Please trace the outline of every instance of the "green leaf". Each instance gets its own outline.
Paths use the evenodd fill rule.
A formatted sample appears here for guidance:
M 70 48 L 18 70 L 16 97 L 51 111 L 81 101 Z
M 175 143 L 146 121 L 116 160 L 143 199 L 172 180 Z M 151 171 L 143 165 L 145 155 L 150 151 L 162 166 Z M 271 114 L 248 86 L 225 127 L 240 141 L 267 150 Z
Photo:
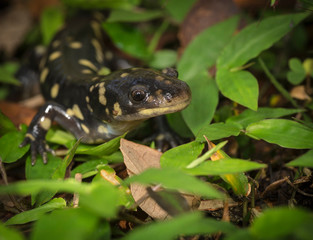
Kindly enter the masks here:
M 291 70 L 287 74 L 287 78 L 289 82 L 295 85 L 299 84 L 305 79 L 306 73 L 304 68 L 300 60 L 296 58 L 293 58 L 289 60 L 289 66 Z
M 18 63 L 8 62 L 0 66 L 0 82 L 3 83 L 17 85 L 17 86 L 21 84 L 14 76 L 19 67 Z
M 265 108 L 260 108 L 256 111 L 255 111 L 248 109 L 236 116 L 229 117 L 226 121 L 226 123 L 235 123 L 239 124 L 243 127 L 241 128 L 246 128 L 249 124 L 268 118 L 277 118 L 290 115 L 301 112 L 305 111 L 301 109 L 296 109 L 276 108 L 269 108 L 263 107 Z
M 160 17 L 163 15 L 162 11 L 156 10 L 143 10 L 133 9 L 129 11 L 130 10 L 114 9 L 116 10 L 112 10 L 109 17 L 106 21 L 109 22 L 138 22 L 149 21 Z
M 300 13 L 296 14 L 279 15 L 267 18 L 249 25 L 236 35 L 232 40 L 224 49 L 218 60 L 218 65 L 217 67 L 219 72 L 222 68 L 226 68 L 226 70 L 230 70 L 233 68 L 242 66 L 250 60 L 256 57 L 264 50 L 270 47 L 281 38 L 285 35 L 291 30 L 301 21 L 308 16 L 308 13 Z
M 58 144 L 63 145 L 69 148 L 76 142 L 76 138 L 70 133 L 59 129 L 56 129 L 50 128 L 48 132 L 47 131 L 46 139 L 49 143 L 50 142 Z
M 162 154 L 160 161 L 160 164 L 162 168 L 169 167 L 178 168 L 182 168 L 186 167 L 186 166 L 200 155 L 203 149 L 204 145 L 204 144 L 198 142 L 192 141 L 194 142 L 187 143 L 171 149 Z
M 74 177 L 76 173 L 81 173 L 83 178 L 89 177 L 98 173 L 97 166 L 101 165 L 102 166 L 107 164 L 108 162 L 108 160 L 104 159 L 97 159 L 99 160 L 94 160 L 86 161 L 86 162 L 79 165 L 71 171 L 71 177 Z
M 163 69 L 169 67 L 173 67 L 175 64 L 177 60 L 177 55 L 176 51 L 167 49 L 163 49 L 158 51 L 153 54 L 153 57 L 149 63 L 149 66 L 155 68 L 159 69 Z
M 179 239 L 178 235 L 179 236 L 198 235 L 196 234 L 204 235 L 222 232 L 223 233 L 229 235 L 235 233 L 237 229 L 231 223 L 222 221 L 218 221 L 214 219 L 210 218 L 204 218 L 197 212 L 187 214 L 181 215 L 172 219 L 143 226 L 133 230 L 122 239 L 125 240 L 142 240 L 146 239 L 153 240 L 160 240 L 158 239 L 166 240 Z
M 257 110 L 258 106 L 258 95 L 259 93 L 257 80 L 250 72 L 244 71 L 231 72 L 227 70 L 219 69 L 216 76 L 216 82 L 219 89 L 224 96 L 236 102 L 253 110 Z
M 193 81 L 197 81 L 197 78 L 194 77 L 200 74 L 198 72 L 202 72 L 210 67 L 214 65 L 218 57 L 222 50 L 233 34 L 236 28 L 238 21 L 238 17 L 233 17 L 229 19 L 206 29 L 196 36 L 193 40 L 187 47 L 184 52 L 178 64 L 177 68 L 181 78 L 188 83 Z M 181 3 L 178 4 L 181 5 Z
M 233 123 L 229 122 L 231 123 L 216 123 L 205 126 L 201 128 L 196 137 L 196 141 L 201 142 L 202 142 L 206 141 L 204 137 L 202 136 L 204 135 L 210 140 L 215 140 L 231 136 L 238 136 L 242 128 L 239 124 Z
M 285 165 L 290 166 L 297 166 L 313 168 L 313 150 L 309 150 L 309 151 L 299 157 L 294 160 Z
M 5 115 L 1 112 L 1 109 L 0 112 L 0 136 L 2 136 L 7 133 L 12 131 L 16 131 L 16 129 L 12 121 Z
M 12 132 L 10 132 L 6 134 L 2 137 L 0 139 L 0 158 L 1 156 L 3 162 L 6 163 L 12 163 L 18 160 L 25 155 L 25 154 L 29 149 L 29 145 L 25 146 L 21 148 L 19 146 L 23 140 L 24 138 L 24 133 L 16 131 Z
M 62 0 L 63 3 L 68 6 L 83 9 L 95 10 L 96 9 L 112 9 L 110 8 L 116 9 L 114 8 L 121 9 L 130 9 L 136 6 L 140 3 L 140 0 L 116 0 L 110 1 L 96 0 L 87 0 L 89 1 L 83 0 Z
M 222 175 L 227 174 L 244 172 L 258 169 L 267 167 L 265 166 L 267 165 L 247 160 L 238 159 L 230 158 L 225 158 L 220 160 L 212 161 L 206 161 L 204 162 L 200 165 L 196 167 L 187 169 L 184 169 L 184 171 L 190 174 L 195 175 Z
M 116 48 L 117 47 L 124 52 L 125 52 L 135 57 L 143 60 L 147 60 L 148 57 L 150 57 L 149 50 L 148 52 L 147 44 L 143 35 L 139 30 L 138 28 L 133 27 L 126 25 L 125 25 L 118 23 L 103 23 L 102 25 L 111 38 L 115 44 Z
M 268 120 L 263 120 L 249 125 L 246 130 L 246 134 L 249 136 L 267 141 L 267 142 L 277 144 L 281 146 L 286 148 L 301 149 L 306 149 L 313 148 L 313 129 L 294 121 L 282 119 L 266 119 Z
M 73 208 L 71 209 L 66 209 L 55 211 L 48 215 L 46 215 L 41 218 L 35 223 L 33 231 L 31 235 L 31 240 L 43 240 L 41 239 L 49 240 L 53 240 L 58 239 L 63 240 L 68 239 L 83 240 L 88 239 L 96 231 L 99 220 L 95 215 L 91 214 L 85 210 L 81 208 Z
M 216 108 L 218 103 L 218 90 L 214 80 L 208 76 L 207 72 L 202 72 L 195 76 L 194 81 L 190 81 L 189 85 L 193 94 L 192 96 L 192 100 L 190 104 L 186 109 L 182 111 L 182 115 L 186 123 L 195 136 L 200 129 L 205 125 L 203 124 L 208 124 L 212 120 Z
M 308 240 L 312 238 L 313 232 L 313 217 L 311 213 L 306 210 L 302 209 L 290 209 L 286 207 L 276 207 L 278 208 L 269 209 L 262 214 L 259 218 L 256 218 L 249 229 L 254 238 L 270 240 L 271 239 L 306 239 Z
M 3 223 L 1 221 L 0 223 L 0 232 L 1 234 L 0 239 L 3 240 L 22 240 L 26 239 L 24 237 L 21 233 L 16 230 L 12 228 L 5 227 Z
M 186 0 L 182 1 L 178 0 L 167 0 L 166 3 L 165 7 L 166 9 L 175 20 L 181 22 L 184 18 L 195 1 L 196 0 Z
M 55 34 L 60 28 L 64 23 L 64 16 L 61 10 L 57 8 L 46 8 L 42 13 L 40 23 L 40 27 L 43 39 L 43 43 L 44 45 L 48 45 L 51 41 Z
M 253 23 L 244 29 L 232 39 L 232 40 L 224 49 L 217 62 L 217 71 L 216 78 L 217 84 L 222 94 L 232 100 L 253 110 L 257 110 L 258 94 L 258 85 L 254 76 L 247 71 L 239 71 L 245 67 L 241 67 L 252 59 L 256 57 L 264 50 L 272 46 L 277 41 L 292 29 L 291 24 L 295 25 L 308 16 L 308 14 L 293 14 L 270 17 L 260 22 Z
M 107 156 L 112 154 L 118 150 L 119 148 L 120 143 L 120 139 L 124 137 L 127 134 L 125 133 L 124 135 L 117 137 L 109 141 L 97 146 L 86 145 L 82 144 L 79 145 L 76 151 L 76 154 L 83 154 L 95 156 L 100 156 L 100 157 L 105 155 Z
M 41 216 L 48 212 L 58 209 L 66 207 L 66 201 L 62 198 L 56 198 L 54 199 L 53 199 L 49 202 L 37 208 L 19 213 L 8 220 L 5 224 L 8 225 L 23 224 L 34 221 L 38 220 Z
M 171 189 L 178 190 L 193 194 L 210 198 L 223 198 L 223 195 L 217 191 L 217 190 L 207 183 L 205 183 L 194 177 L 186 174 L 178 169 L 172 168 L 166 168 L 160 169 L 152 168 L 146 170 L 140 174 L 133 176 L 129 178 L 124 182 L 128 183 L 132 183 L 137 182 L 143 184 L 162 184 L 162 186 Z

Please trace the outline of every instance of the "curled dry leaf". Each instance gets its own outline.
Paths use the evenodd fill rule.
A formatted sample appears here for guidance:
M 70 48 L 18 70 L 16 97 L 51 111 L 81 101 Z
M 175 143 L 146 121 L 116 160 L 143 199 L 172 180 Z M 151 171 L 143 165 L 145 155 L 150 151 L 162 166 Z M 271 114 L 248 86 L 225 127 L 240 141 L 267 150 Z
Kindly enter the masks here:
M 307 94 L 304 86 L 302 85 L 298 86 L 297 86 L 292 89 L 290 93 L 291 97 L 296 99 L 303 100 L 311 100 L 311 97 Z

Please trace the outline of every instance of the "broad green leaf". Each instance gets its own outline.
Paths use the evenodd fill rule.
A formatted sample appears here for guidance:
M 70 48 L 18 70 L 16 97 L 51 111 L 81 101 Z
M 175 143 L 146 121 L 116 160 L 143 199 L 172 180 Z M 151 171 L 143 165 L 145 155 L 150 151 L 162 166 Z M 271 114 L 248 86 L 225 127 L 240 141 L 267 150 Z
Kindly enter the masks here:
M 307 210 L 301 209 L 282 207 L 276 207 L 278 208 L 269 209 L 253 221 L 252 225 L 249 230 L 254 238 L 268 240 L 273 239 L 311 239 L 313 234 L 313 218 L 312 213 L 308 212 Z
M 236 102 L 253 110 L 257 110 L 258 106 L 258 96 L 259 92 L 257 80 L 250 72 L 246 71 L 241 71 L 231 72 L 227 70 L 218 69 L 216 77 L 216 82 L 219 89 L 224 96 Z
M 62 0 L 62 2 L 66 5 L 80 9 L 86 9 L 90 10 L 101 9 L 112 9 L 110 8 L 116 9 L 114 8 L 121 9 L 130 9 L 136 6 L 140 3 L 140 0 L 111 0 L 107 1 L 101 0 L 87 0 L 89 1 L 83 0 Z
M 169 67 L 173 67 L 176 63 L 177 59 L 177 55 L 176 51 L 167 49 L 163 49 L 163 50 L 156 51 L 153 55 L 153 56 L 150 62 L 149 61 L 149 66 L 153 68 L 162 69 Z
M 166 117 L 171 129 L 173 130 L 181 136 L 181 137 L 186 138 L 193 138 L 194 136 L 193 134 L 185 122 L 182 116 L 181 112 L 175 112 L 177 113 L 167 114 Z
M 119 9 L 114 9 L 116 10 L 112 10 L 109 17 L 106 21 L 109 22 L 137 22 L 148 21 L 161 17 L 163 14 L 163 12 L 158 10 L 143 10 L 133 9 L 130 11 Z
M 0 66 L 0 83 L 3 83 L 17 85 L 17 86 L 21 84 L 14 76 L 19 67 L 19 65 L 15 63 L 11 62 L 8 62 Z
M 101 156 L 99 157 L 106 155 L 106 156 L 110 155 L 115 152 L 119 149 L 120 141 L 120 139 L 124 137 L 127 134 L 125 133 L 124 135 L 117 137 L 109 141 L 97 146 L 88 145 L 80 144 L 77 149 L 76 152 L 76 154 L 83 154 L 95 156 Z
M 313 168 L 313 150 L 309 150 L 309 151 L 299 157 L 294 160 L 285 165 L 290 166 L 297 166 Z
M 203 150 L 204 144 L 198 142 L 192 141 L 194 142 L 187 143 L 171 149 L 162 154 L 160 161 L 161 167 L 166 168 L 164 167 L 182 168 L 186 167 L 188 164 L 199 156 Z
M 264 140 L 270 143 L 274 143 L 286 148 L 301 149 L 308 149 L 313 148 L 313 129 L 294 121 L 282 119 L 266 119 L 268 120 L 263 120 L 249 125 L 246 130 L 247 135 L 255 138 Z
M 61 10 L 57 8 L 46 8 L 42 13 L 40 23 L 40 27 L 43 39 L 43 43 L 44 45 L 48 45 L 51 41 L 56 32 L 57 32 L 64 23 L 64 16 Z
M 289 66 L 291 70 L 292 71 L 287 72 L 287 78 L 289 82 L 295 85 L 297 85 L 301 83 L 304 79 L 306 75 L 305 69 L 304 68 L 300 60 L 296 58 L 293 58 L 289 60 Z
M 248 72 L 245 71 L 241 71 L 243 65 L 260 54 L 264 50 L 272 46 L 277 41 L 291 30 L 291 29 L 309 14 L 293 14 L 270 17 L 260 22 L 253 23 L 244 29 L 234 37 L 230 43 L 225 47 L 217 62 L 217 71 L 216 78 L 217 84 L 222 94 L 232 100 L 253 110 L 257 110 L 258 94 L 258 85 L 254 76 Z
M 285 35 L 291 30 L 301 21 L 309 15 L 306 13 L 300 13 L 296 14 L 279 15 L 267 18 L 249 25 L 236 35 L 232 40 L 224 49 L 218 60 L 218 66 L 217 64 L 218 71 L 222 70 L 230 70 L 233 68 L 242 66 L 250 60 L 256 57 L 264 50 L 270 47 L 281 38 Z
M 41 216 L 48 212 L 58 209 L 66 207 L 66 201 L 62 198 L 56 198 L 54 199 L 53 199 L 49 202 L 37 208 L 19 213 L 8 220 L 5 224 L 8 225 L 24 224 L 30 222 L 38 220 Z
M 301 112 L 305 111 L 301 109 L 296 109 L 276 108 L 269 108 L 263 107 L 265 108 L 260 108 L 259 107 L 257 111 L 255 111 L 248 109 L 236 116 L 229 117 L 226 121 L 226 123 L 235 123 L 239 124 L 243 127 L 241 128 L 246 128 L 249 124 L 268 118 L 277 118 L 290 115 Z
M 206 29 L 195 37 L 193 41 L 188 45 L 183 54 L 178 64 L 177 68 L 180 75 L 180 78 L 187 82 L 196 81 L 198 80 L 194 77 L 205 70 L 214 65 L 219 55 L 226 44 L 229 41 L 235 30 L 238 22 L 238 17 L 233 17 L 229 19 Z
M 21 148 L 19 146 L 23 140 L 25 135 L 21 132 L 15 131 L 14 132 L 10 132 L 6 134 L 0 138 L 0 158 L 1 156 L 3 162 L 6 163 L 10 163 L 14 162 L 18 160 L 25 155 L 25 154 L 29 149 L 29 145 L 25 146 Z
M 216 233 L 220 233 L 221 232 L 225 234 L 230 235 L 236 232 L 236 227 L 228 222 L 220 221 L 210 218 L 205 218 L 201 216 L 198 212 L 190 213 L 178 216 L 172 219 L 143 226 L 133 230 L 126 235 L 122 240 L 143 240 L 147 239 L 152 240 L 166 240 L 179 239 L 179 236 L 198 235 L 196 234 L 204 235 Z
M 135 182 L 143 184 L 162 184 L 162 186 L 171 189 L 178 190 L 210 198 L 223 198 L 223 195 L 207 183 L 202 182 L 202 181 L 179 170 L 174 168 L 164 168 L 162 169 L 150 168 L 138 175 L 134 175 L 125 181 L 127 183 L 133 183 Z
M 16 131 L 16 129 L 12 121 L 6 116 L 1 112 L 1 109 L 0 112 L 0 136 L 2 136 L 7 133 L 12 131 Z
M 184 18 L 195 1 L 196 0 L 186 0 L 182 1 L 178 0 L 168 0 L 164 2 L 166 3 L 165 7 L 166 9 L 175 20 L 181 22 Z
M 18 231 L 12 228 L 6 227 L 1 221 L 0 223 L 0 232 L 1 234 L 0 239 L 3 240 L 23 240 L 25 239 L 23 235 Z
M 54 129 L 52 128 L 47 132 L 46 139 L 49 143 L 50 142 L 66 146 L 68 148 L 70 148 L 76 141 L 75 137 L 70 133 L 59 129 Z
M 103 23 L 102 25 L 113 41 L 116 46 L 117 47 L 123 51 L 135 57 L 140 59 L 147 60 L 147 58 L 151 56 L 150 55 L 147 48 L 147 44 L 143 35 L 137 28 L 125 25 L 118 23 Z
M 71 171 L 71 177 L 74 177 L 76 173 L 81 173 L 83 178 L 89 177 L 98 173 L 97 166 L 102 166 L 107 164 L 108 162 L 108 160 L 104 159 L 97 159 L 99 160 L 94 160 L 86 161 L 86 162 L 79 165 Z
M 186 123 L 195 136 L 198 132 L 204 125 L 209 123 L 212 119 L 216 108 L 218 103 L 218 90 L 215 83 L 214 79 L 210 78 L 207 72 L 202 72 L 195 76 L 194 80 L 188 83 L 191 89 L 192 93 L 192 99 L 190 105 L 186 109 L 182 111 L 182 115 Z
M 209 140 L 214 140 L 223 138 L 231 136 L 238 136 L 242 128 L 239 124 L 233 123 L 229 122 L 231 123 L 216 123 L 205 126 L 201 128 L 196 137 L 196 141 L 201 142 L 202 142 L 206 141 L 204 137 L 203 138 L 204 134 Z
M 184 169 L 184 171 L 190 174 L 195 175 L 220 175 L 236 173 L 244 172 L 258 169 L 267 167 L 265 166 L 267 165 L 247 160 L 237 159 L 231 158 L 225 158 L 220 160 L 212 161 L 206 161 L 204 162 L 200 165 L 196 167 L 187 169 Z
M 30 240 L 43 240 L 41 239 L 49 240 L 53 240 L 57 239 L 64 240 L 68 239 L 83 240 L 88 239 L 96 231 L 99 220 L 95 215 L 88 212 L 84 209 L 80 208 L 72 208 L 70 209 L 66 209 L 55 211 L 48 215 L 41 217 L 35 224 L 31 236 Z

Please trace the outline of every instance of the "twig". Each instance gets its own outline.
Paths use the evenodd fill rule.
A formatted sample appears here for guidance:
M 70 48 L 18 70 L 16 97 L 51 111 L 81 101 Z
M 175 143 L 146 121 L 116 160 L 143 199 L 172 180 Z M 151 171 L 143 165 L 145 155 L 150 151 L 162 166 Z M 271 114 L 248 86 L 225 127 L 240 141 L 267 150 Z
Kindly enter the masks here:
M 74 208 L 78 207 L 79 201 L 79 195 L 78 193 L 74 193 L 73 198 L 73 206 Z M 82 174 L 80 173 L 76 173 L 75 176 L 75 180 L 80 183 L 82 182 Z

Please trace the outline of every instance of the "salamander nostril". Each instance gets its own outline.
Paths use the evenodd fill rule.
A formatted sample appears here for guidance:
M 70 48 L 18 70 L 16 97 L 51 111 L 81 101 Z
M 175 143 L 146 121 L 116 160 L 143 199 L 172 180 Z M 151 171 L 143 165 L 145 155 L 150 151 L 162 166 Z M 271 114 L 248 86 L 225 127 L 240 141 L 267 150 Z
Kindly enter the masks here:
M 165 96 L 165 100 L 166 98 L 167 102 L 171 102 L 172 100 L 172 95 L 170 93 L 166 93 Z

